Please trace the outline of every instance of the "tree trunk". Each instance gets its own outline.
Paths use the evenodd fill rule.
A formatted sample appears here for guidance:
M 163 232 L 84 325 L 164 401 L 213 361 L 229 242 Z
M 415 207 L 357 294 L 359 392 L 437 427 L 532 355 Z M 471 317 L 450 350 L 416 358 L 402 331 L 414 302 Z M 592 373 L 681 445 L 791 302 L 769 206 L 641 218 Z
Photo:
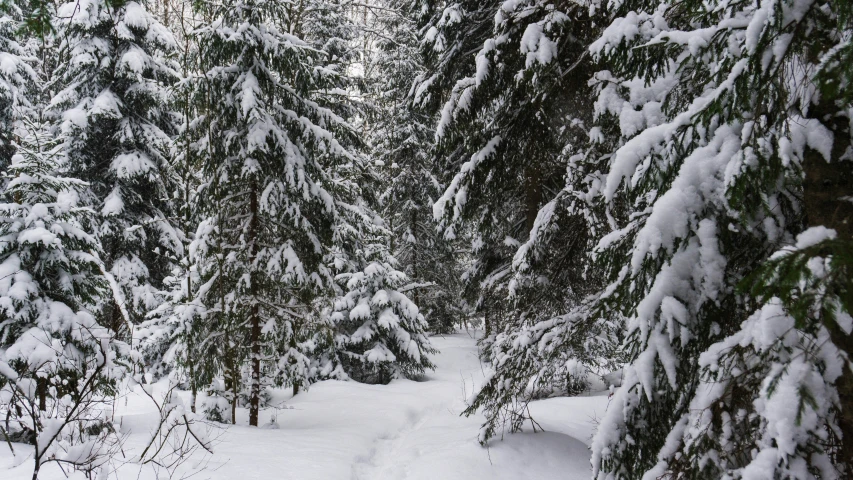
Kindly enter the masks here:
M 836 230 L 839 239 L 853 241 L 853 203 L 845 198 L 853 193 L 853 162 L 840 159 L 851 143 L 851 133 L 848 121 L 833 114 L 833 106 L 819 105 L 810 112 L 834 133 L 834 142 L 829 163 L 818 151 L 809 149 L 805 151 L 803 166 L 805 177 L 803 185 L 803 199 L 806 222 L 809 227 L 822 226 Z M 842 375 L 836 382 L 841 404 L 841 412 L 839 423 L 842 435 L 842 442 L 839 463 L 853 467 L 853 372 L 848 368 L 844 368 Z M 836 322 L 826 322 L 832 342 L 853 359 L 853 337 L 840 329 Z
M 229 330 L 228 334 L 229 338 L 225 354 L 225 370 L 224 374 L 225 380 L 225 391 L 230 393 L 231 419 L 231 424 L 236 424 L 236 411 L 239 394 L 240 375 L 236 363 L 235 345 L 231 341 L 232 334 Z
M 416 244 L 412 249 L 411 263 L 412 275 L 411 281 L 420 283 L 418 259 L 420 251 Z M 417 210 L 413 209 L 411 213 L 410 222 L 410 232 L 418 237 L 416 233 L 418 228 L 418 219 Z M 412 293 L 414 303 L 420 307 L 419 302 L 419 288 L 415 288 Z M 394 255 L 393 246 L 392 248 L 391 254 Z M 394 235 L 391 236 L 393 240 Z
M 186 360 L 189 372 L 189 379 L 191 391 L 191 403 L 190 407 L 192 413 L 196 413 L 197 394 L 198 392 L 197 377 L 195 368 L 196 364 L 196 355 L 194 349 L 193 334 L 192 327 L 187 335 L 187 349 Z M 192 294 L 191 272 L 189 268 L 187 270 L 187 297 L 190 298 Z
M 257 279 L 254 273 L 256 259 L 258 251 L 257 243 L 258 225 L 258 202 L 256 186 L 253 181 L 250 194 L 250 213 L 248 237 L 250 252 L 250 290 L 251 296 L 250 319 L 251 378 L 249 422 L 250 426 L 258 426 L 261 378 L 260 352 L 261 332 L 259 309 L 256 297 L 257 293 Z
M 190 407 L 192 413 L 196 413 L 196 408 L 198 388 L 195 369 L 196 356 L 194 352 L 192 337 L 192 332 L 190 332 L 188 336 L 186 361 L 189 369 L 189 380 L 191 392 L 191 403 Z M 189 290 L 190 281 L 188 272 L 188 292 Z
M 489 320 L 488 312 L 487 308 L 484 312 L 484 326 L 485 330 L 484 334 L 486 338 L 487 337 L 491 334 L 491 324 Z
M 236 425 L 236 411 L 239 393 L 238 384 L 236 380 L 232 382 L 232 388 L 233 388 L 232 392 L 231 415 L 231 420 L 232 424 Z
M 46 403 L 47 391 L 48 387 L 46 378 L 37 378 L 37 391 L 39 404 L 39 408 L 42 412 L 46 410 Z
M 259 409 L 260 399 L 260 336 L 261 328 L 258 316 L 257 305 L 252 305 L 251 332 L 251 377 L 249 422 L 250 426 L 258 426 Z

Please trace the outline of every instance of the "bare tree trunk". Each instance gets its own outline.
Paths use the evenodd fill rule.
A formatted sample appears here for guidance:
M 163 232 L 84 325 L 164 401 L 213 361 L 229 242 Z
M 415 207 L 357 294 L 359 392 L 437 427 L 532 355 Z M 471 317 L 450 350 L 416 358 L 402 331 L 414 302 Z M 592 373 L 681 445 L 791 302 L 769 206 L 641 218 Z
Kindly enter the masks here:
M 232 380 L 231 384 L 232 390 L 231 416 L 231 423 L 236 425 L 236 411 L 238 400 L 239 395 L 239 391 L 238 372 L 232 369 Z
M 488 337 L 491 333 L 491 324 L 489 320 L 488 312 L 487 308 L 484 312 L 484 317 L 485 337 Z
M 39 405 L 39 410 L 44 411 L 46 410 L 47 384 L 47 378 L 37 378 L 37 389 Z
M 191 392 L 191 402 L 190 407 L 192 413 L 197 413 L 196 404 L 197 404 L 198 388 L 195 368 L 196 356 L 194 352 L 192 337 L 192 333 L 190 333 L 187 343 L 187 362 L 189 370 L 189 380 Z M 188 269 L 188 293 L 191 292 L 190 286 L 189 271 Z
M 231 423 L 236 425 L 236 411 L 239 389 L 239 381 L 233 344 L 231 342 L 232 334 L 230 330 L 226 332 L 228 344 L 226 348 L 224 362 L 224 390 L 226 397 L 230 396 Z
M 261 330 L 259 308 L 256 297 L 257 293 L 257 279 L 255 275 L 250 274 L 251 290 L 250 323 L 251 375 L 249 425 L 258 426 L 261 378 L 261 366 L 260 362 L 261 350 Z M 254 272 L 254 265 L 258 251 L 257 242 L 258 228 L 258 207 L 257 188 L 253 181 L 250 194 L 250 221 L 248 236 L 250 251 L 250 270 Z
M 419 264 L 418 260 L 420 251 L 416 245 L 412 250 L 411 264 L 412 274 L 412 282 L 421 282 L 419 275 Z M 413 209 L 411 213 L 410 224 L 411 233 L 417 236 L 418 220 L 417 210 Z M 419 305 L 419 288 L 415 288 L 412 293 L 413 301 L 416 305 Z M 393 249 L 390 253 L 394 254 Z M 391 235 L 393 240 L 394 235 Z
M 193 334 L 190 330 L 187 340 L 187 347 L 186 360 L 189 371 L 189 380 L 191 392 L 191 402 L 190 406 L 192 414 L 197 412 L 196 408 L 198 389 L 197 380 L 197 376 L 195 368 L 196 364 L 196 355 L 194 349 Z M 190 272 L 189 267 L 187 270 L 187 287 L 188 297 L 192 294 Z
M 853 241 L 853 203 L 846 199 L 853 191 L 853 163 L 840 159 L 850 145 L 851 133 L 849 123 L 833 113 L 834 106 L 819 105 L 810 112 L 834 133 L 834 142 L 829 163 L 818 151 L 809 149 L 805 152 L 803 166 L 805 177 L 803 185 L 803 196 L 804 210 L 808 227 L 823 226 L 836 230 L 839 238 L 849 242 Z M 848 368 L 844 368 L 841 377 L 836 381 L 841 407 L 839 423 L 842 435 L 839 463 L 853 466 L 853 372 Z M 853 337 L 842 330 L 836 322 L 828 321 L 823 323 L 829 331 L 832 342 L 849 356 L 853 358 Z
M 252 306 L 251 333 L 251 380 L 249 404 L 249 424 L 256 427 L 258 424 L 260 397 L 260 334 L 261 328 L 257 312 L 257 306 Z

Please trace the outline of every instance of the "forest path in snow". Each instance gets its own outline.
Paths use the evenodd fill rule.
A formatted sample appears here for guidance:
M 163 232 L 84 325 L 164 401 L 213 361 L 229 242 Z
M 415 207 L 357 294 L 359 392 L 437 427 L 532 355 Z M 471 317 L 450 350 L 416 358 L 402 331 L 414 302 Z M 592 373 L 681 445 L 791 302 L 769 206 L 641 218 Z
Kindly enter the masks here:
M 483 417 L 479 415 L 469 418 L 459 416 L 466 406 L 466 401 L 482 383 L 485 372 L 478 358 L 476 341 L 465 333 L 433 338 L 433 343 L 441 350 L 434 360 L 437 369 L 421 382 L 394 382 L 385 388 L 416 393 L 418 408 L 410 404 L 398 407 L 405 411 L 406 420 L 396 431 L 383 433 L 374 442 L 366 456 L 358 458 L 353 467 L 352 480 L 400 480 L 441 478 L 478 479 L 482 478 L 517 479 L 535 478 L 550 479 L 586 479 L 590 477 L 589 454 L 584 443 L 565 434 L 553 432 L 507 435 L 503 441 L 494 441 L 488 449 L 480 446 L 476 440 Z M 559 419 L 559 415 L 551 415 L 550 410 L 563 410 L 571 408 L 555 404 L 540 410 L 543 417 Z M 577 418 L 577 424 L 591 423 L 588 418 Z M 600 403 L 601 397 L 591 401 Z
M 333 381 L 321 382 L 292 398 L 285 390 L 273 391 L 273 399 L 282 407 L 263 410 L 260 428 L 248 426 L 248 411 L 238 408 L 238 424 L 223 427 L 212 456 L 195 458 L 173 477 L 218 480 L 509 480 L 585 480 L 591 477 L 588 444 L 597 419 L 607 407 L 607 396 L 547 399 L 530 404 L 534 416 L 547 432 L 508 434 L 485 449 L 476 442 L 483 416 L 478 414 L 471 417 L 460 416 L 468 399 L 484 379 L 484 370 L 478 359 L 476 340 L 464 333 L 432 338 L 433 345 L 441 351 L 433 359 L 437 368 L 422 381 L 396 380 L 385 386 Z M 138 451 L 157 418 L 147 399 L 134 392 L 121 401 L 116 415 L 128 437 L 124 450 L 129 456 Z M 12 459 L 7 449 L 0 448 L 0 477 L 4 480 L 29 479 L 32 473 L 30 462 L 19 456 L 28 448 L 17 444 L 18 460 Z M 158 479 L 154 472 L 128 463 L 109 478 L 149 480 Z M 59 469 L 50 466 L 39 477 L 44 480 L 67 479 Z

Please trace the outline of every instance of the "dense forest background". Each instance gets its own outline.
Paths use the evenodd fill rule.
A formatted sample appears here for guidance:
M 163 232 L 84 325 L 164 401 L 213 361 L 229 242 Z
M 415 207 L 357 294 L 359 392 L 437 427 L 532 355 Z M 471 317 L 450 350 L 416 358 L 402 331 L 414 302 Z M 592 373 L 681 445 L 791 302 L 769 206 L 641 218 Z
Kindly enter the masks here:
M 302 390 L 330 378 L 383 385 L 397 378 L 420 378 L 432 368 L 430 335 L 481 327 L 481 353 L 491 372 L 465 413 L 486 412 L 481 442 L 530 421 L 528 401 L 547 396 L 578 394 L 596 380 L 611 386 L 614 395 L 591 446 L 594 478 L 845 478 L 853 467 L 853 288 L 853 5 L 847 0 L 460 0 L 76 0 L 1 0 L 0 5 L 0 343 L 0 410 L 4 441 L 34 444 L 34 479 L 44 463 L 57 462 L 96 476 L 121 443 L 110 424 L 109 405 L 123 386 L 164 381 L 191 393 L 190 411 L 175 416 L 164 401 L 161 444 L 174 432 L 194 433 L 194 419 L 234 424 L 238 406 L 249 409 L 249 425 L 256 425 L 273 386 Z

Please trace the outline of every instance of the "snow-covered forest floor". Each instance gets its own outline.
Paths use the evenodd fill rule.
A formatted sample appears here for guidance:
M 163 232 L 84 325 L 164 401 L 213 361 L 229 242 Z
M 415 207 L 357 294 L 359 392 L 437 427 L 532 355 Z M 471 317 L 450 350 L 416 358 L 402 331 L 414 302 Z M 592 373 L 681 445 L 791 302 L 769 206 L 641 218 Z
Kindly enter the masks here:
M 607 407 L 607 394 L 582 397 L 545 399 L 531 404 L 532 415 L 547 432 L 509 434 L 484 449 L 475 441 L 483 417 L 460 417 L 467 399 L 483 380 L 485 374 L 478 359 L 476 341 L 465 332 L 431 339 L 440 352 L 435 357 L 436 369 L 422 381 L 396 380 L 388 385 L 367 385 L 354 382 L 325 381 L 292 398 L 282 392 L 272 402 L 282 407 L 263 410 L 262 428 L 248 427 L 247 410 L 238 410 L 238 424 L 219 430 L 213 455 L 197 455 L 181 467 L 176 478 L 196 473 L 192 478 L 248 480 L 252 479 L 407 480 L 423 479 L 462 480 L 497 479 L 587 479 L 590 475 L 588 446 L 596 421 Z M 129 457 L 138 451 L 158 417 L 148 398 L 136 391 L 119 400 L 115 418 L 127 435 L 124 451 Z M 13 480 L 30 478 L 32 471 L 26 445 L 16 444 L 17 459 L 6 448 L 0 449 L 0 479 Z M 128 464 L 118 469 L 119 479 L 156 479 L 155 470 Z M 39 477 L 46 480 L 67 478 L 54 464 Z

